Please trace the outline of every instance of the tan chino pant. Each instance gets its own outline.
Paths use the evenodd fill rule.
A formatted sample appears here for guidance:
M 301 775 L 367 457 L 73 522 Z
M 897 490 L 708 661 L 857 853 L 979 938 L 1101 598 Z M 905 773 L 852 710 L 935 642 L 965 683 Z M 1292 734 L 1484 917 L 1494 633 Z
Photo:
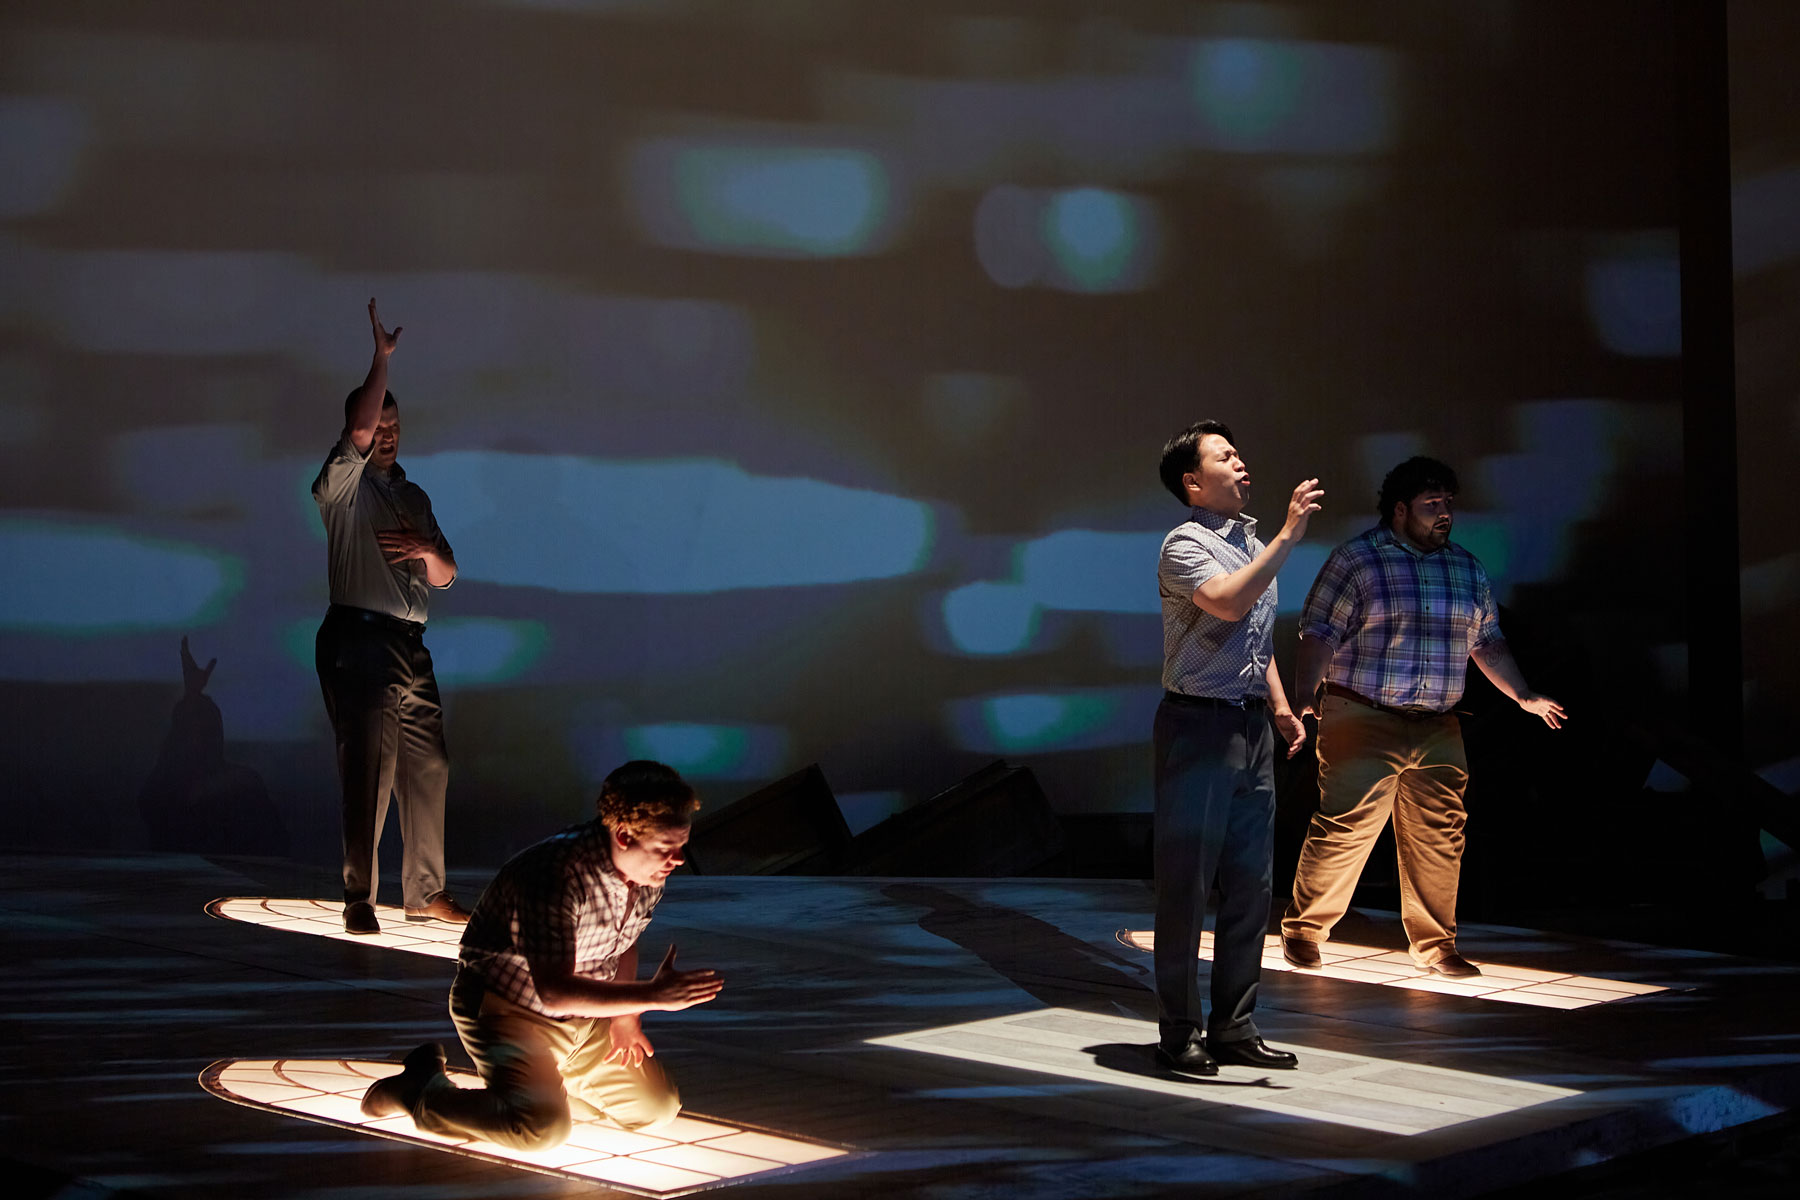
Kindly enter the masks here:
M 1394 822 L 1403 920 L 1413 961 L 1423 969 L 1455 952 L 1457 895 L 1464 838 L 1467 765 L 1459 723 L 1453 714 L 1413 718 L 1384 711 L 1335 695 L 1326 695 L 1320 714 L 1318 741 L 1320 807 L 1312 820 L 1296 871 L 1293 899 L 1282 920 L 1282 936 L 1323 943 L 1348 909 L 1367 856 L 1391 814 Z
M 419 1128 L 447 1136 L 476 1137 L 515 1149 L 542 1150 L 560 1145 L 571 1132 L 573 1104 L 626 1130 L 646 1130 L 668 1123 L 680 1113 L 678 1090 L 655 1057 L 635 1067 L 603 1061 L 611 1049 L 609 1020 L 547 1017 L 513 1004 L 481 987 L 479 978 L 460 970 L 449 1001 L 451 1016 L 485 1086 L 477 1089 L 458 1088 L 444 1078 L 426 1089 L 412 1113 Z

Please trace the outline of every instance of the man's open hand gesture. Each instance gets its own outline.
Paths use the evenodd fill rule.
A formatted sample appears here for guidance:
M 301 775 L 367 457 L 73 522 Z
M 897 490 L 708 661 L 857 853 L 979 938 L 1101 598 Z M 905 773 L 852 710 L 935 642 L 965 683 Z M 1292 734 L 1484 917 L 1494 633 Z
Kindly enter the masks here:
M 650 982 L 651 1007 L 665 1011 L 676 1011 L 707 1002 L 715 997 L 723 987 L 723 980 L 713 970 L 680 971 L 675 968 L 676 947 L 672 944 Z
M 1289 502 L 1283 532 L 1289 534 L 1296 541 L 1304 537 L 1311 515 L 1321 510 L 1322 506 L 1319 502 L 1324 495 L 1317 478 L 1304 480 L 1294 489 Z

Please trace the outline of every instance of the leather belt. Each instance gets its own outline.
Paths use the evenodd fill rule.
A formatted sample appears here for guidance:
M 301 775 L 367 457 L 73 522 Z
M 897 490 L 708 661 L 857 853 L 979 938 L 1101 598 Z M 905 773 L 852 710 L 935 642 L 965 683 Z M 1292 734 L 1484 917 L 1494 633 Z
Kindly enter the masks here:
M 1349 688 L 1329 682 L 1324 685 L 1327 695 L 1334 695 L 1373 709 L 1408 720 L 1420 720 L 1444 716 L 1449 714 L 1420 708 L 1403 708 L 1381 704 Z
M 426 629 L 425 623 L 410 621 L 387 614 L 352 606 L 333 604 L 328 607 L 328 618 L 355 620 L 382 627 L 406 636 L 420 637 Z
M 1266 702 L 1262 697 L 1246 696 L 1236 700 L 1216 697 L 1195 696 L 1172 691 L 1165 691 L 1164 696 L 1165 701 L 1183 706 L 1230 709 L 1241 711 L 1259 711 L 1266 706 Z

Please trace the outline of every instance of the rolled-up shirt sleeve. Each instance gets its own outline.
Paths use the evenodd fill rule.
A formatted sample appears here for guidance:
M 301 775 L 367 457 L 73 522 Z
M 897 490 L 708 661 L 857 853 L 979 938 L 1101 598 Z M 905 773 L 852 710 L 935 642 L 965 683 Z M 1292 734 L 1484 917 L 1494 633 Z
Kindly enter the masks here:
M 1493 594 L 1490 582 L 1479 562 L 1473 562 L 1473 581 L 1476 604 L 1476 619 L 1470 624 L 1470 653 L 1489 644 L 1504 641 L 1504 636 L 1498 620 L 1498 606 Z
M 373 440 L 367 450 L 358 452 L 346 431 L 328 456 L 312 486 L 312 496 L 321 505 L 346 506 L 355 497 L 360 480 L 373 452 Z
M 423 515 L 425 526 L 423 533 L 441 555 L 453 563 L 455 559 L 454 553 L 437 522 L 429 501 L 427 498 L 423 502 Z M 454 583 L 456 578 L 454 574 L 449 581 L 441 585 L 431 584 L 440 590 L 450 588 Z
M 1335 650 L 1355 626 L 1359 607 L 1359 598 L 1351 562 L 1342 546 L 1331 553 L 1312 584 L 1302 610 L 1299 632 L 1301 637 L 1319 640 Z

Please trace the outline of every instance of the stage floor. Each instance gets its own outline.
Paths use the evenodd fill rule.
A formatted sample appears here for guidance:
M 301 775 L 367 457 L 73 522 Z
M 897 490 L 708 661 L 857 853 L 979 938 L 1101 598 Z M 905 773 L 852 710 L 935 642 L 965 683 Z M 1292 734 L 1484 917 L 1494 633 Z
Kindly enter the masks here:
M 850 1153 L 707 1190 L 741 1196 L 986 1198 L 1181 1195 L 1477 1195 L 1782 1113 L 1800 1100 L 1800 966 L 1490 927 L 1464 928 L 1466 956 L 1511 969 L 1622 982 L 1624 999 L 1569 1010 L 1297 972 L 1265 971 L 1258 1017 L 1268 1041 L 1301 1054 L 1300 1072 L 1228 1070 L 1210 1081 L 1170 1075 L 1154 1066 L 1150 957 L 1119 932 L 1147 930 L 1151 891 L 1141 882 L 676 877 L 645 940 L 646 962 L 675 941 L 682 966 L 719 968 L 728 986 L 713 1005 L 645 1020 L 691 1111 L 745 1128 L 848 1148 Z M 606 1188 L 226 1102 L 201 1087 L 200 1075 L 223 1059 L 393 1059 L 423 1040 L 442 1040 L 465 1066 L 443 1006 L 451 965 L 441 957 L 213 918 L 206 904 L 226 896 L 301 898 L 323 894 L 329 873 L 273 862 L 148 855 L 112 858 L 0 855 L 6 958 L 4 1152 L 8 1175 L 44 1196 L 72 1184 L 118 1193 L 190 1197 L 427 1198 L 607 1195 Z M 1394 951 L 1405 945 L 1392 916 L 1358 912 L 1338 933 L 1342 942 Z M 472 903 L 482 879 L 457 877 L 458 894 Z

